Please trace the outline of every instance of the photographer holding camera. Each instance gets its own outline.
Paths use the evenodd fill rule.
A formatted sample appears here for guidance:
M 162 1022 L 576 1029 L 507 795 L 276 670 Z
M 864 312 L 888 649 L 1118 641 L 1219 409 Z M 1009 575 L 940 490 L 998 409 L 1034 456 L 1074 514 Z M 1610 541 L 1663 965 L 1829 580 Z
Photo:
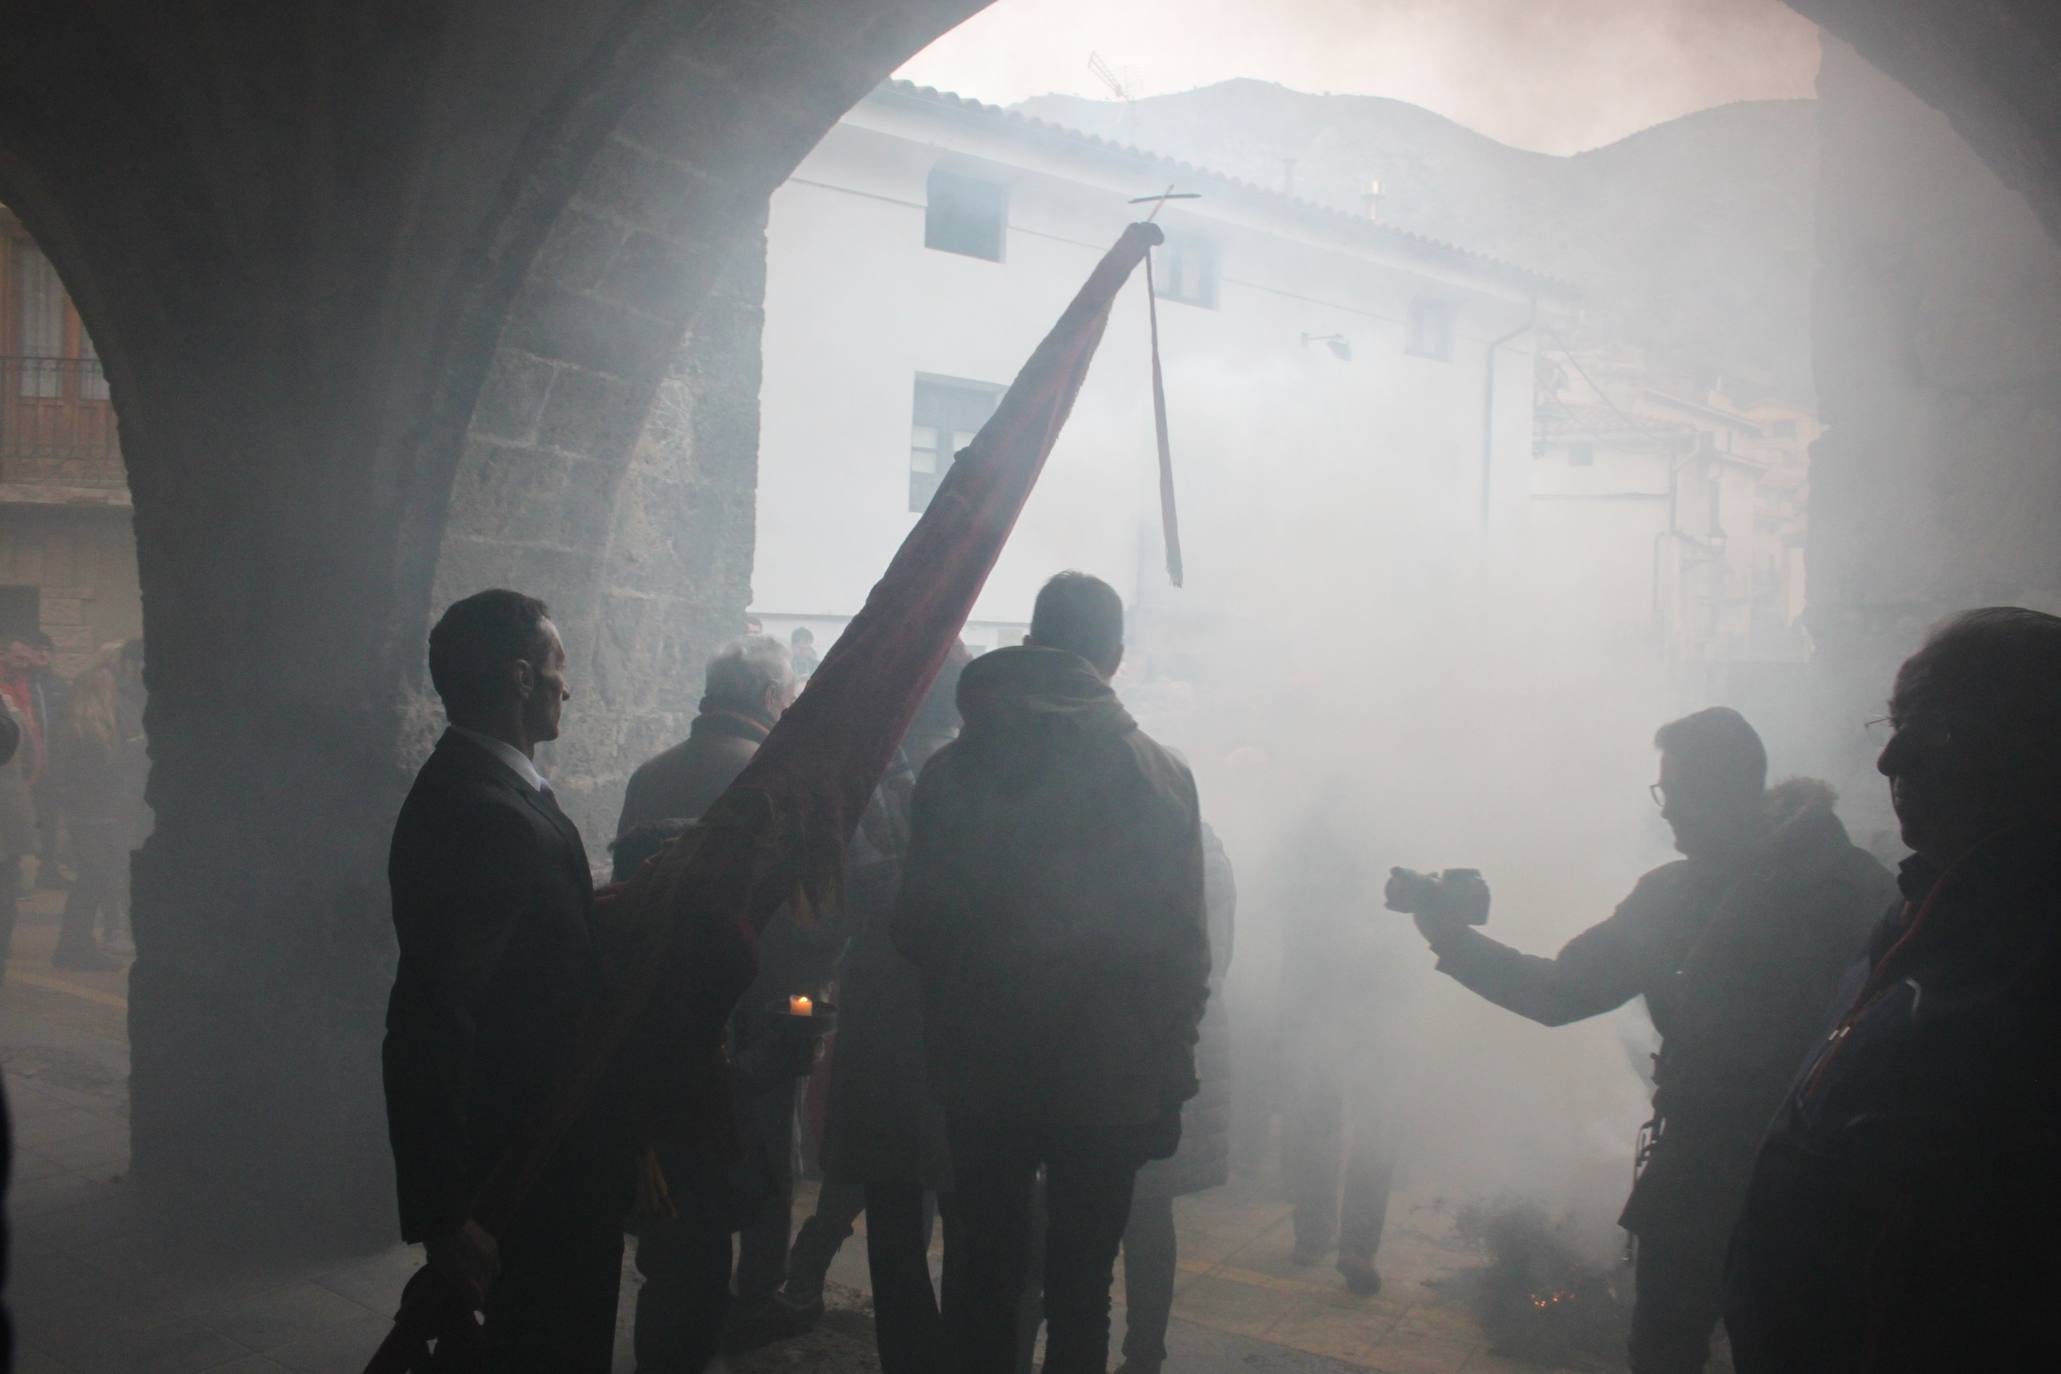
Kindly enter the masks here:
M 1491 1002 L 1547 1026 L 1561 1025 L 1608 1012 L 1641 995 L 1664 1042 L 1655 1060 L 1654 1117 L 1642 1134 L 1641 1170 L 1619 1222 L 1639 1240 L 1629 1366 L 1635 1374 L 1691 1374 L 1704 1368 L 1721 1305 L 1724 1258 L 1762 1132 L 1805 1052 L 1821 1033 L 1835 987 L 1896 891 L 1882 865 L 1850 843 L 1826 784 L 1795 779 L 1766 790 L 1766 754 L 1758 734 L 1736 711 L 1713 707 L 1663 726 L 1656 735 L 1661 774 L 1652 791 L 1684 857 L 1647 873 L 1608 919 L 1575 937 L 1552 960 L 1526 955 L 1473 929 L 1488 917 L 1488 886 L 1471 870 L 1451 870 L 1435 879 L 1397 869 L 1386 890 L 1389 908 L 1411 912 L 1445 973 Z

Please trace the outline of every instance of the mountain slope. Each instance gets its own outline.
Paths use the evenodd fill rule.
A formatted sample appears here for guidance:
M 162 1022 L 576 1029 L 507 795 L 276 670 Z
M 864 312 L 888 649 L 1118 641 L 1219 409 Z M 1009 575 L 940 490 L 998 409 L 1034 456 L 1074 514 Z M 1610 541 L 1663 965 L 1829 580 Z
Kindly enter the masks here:
M 1238 80 L 1130 104 L 1046 95 L 1016 107 L 1027 114 L 1183 159 L 1272 187 L 1284 183 L 1284 159 L 1293 159 L 1294 194 L 1358 212 L 1370 181 L 1381 182 L 1381 218 L 1576 282 L 1587 293 L 1591 334 L 1612 334 L 1653 349 L 1658 356 L 1761 381 L 1802 397 L 1810 393 L 1809 311 L 1817 144 L 1816 110 L 1810 101 L 1751 102 L 1705 110 L 1568 158 L 1505 146 L 1422 108 L 1378 97 L 1308 94 L 1256 80 Z

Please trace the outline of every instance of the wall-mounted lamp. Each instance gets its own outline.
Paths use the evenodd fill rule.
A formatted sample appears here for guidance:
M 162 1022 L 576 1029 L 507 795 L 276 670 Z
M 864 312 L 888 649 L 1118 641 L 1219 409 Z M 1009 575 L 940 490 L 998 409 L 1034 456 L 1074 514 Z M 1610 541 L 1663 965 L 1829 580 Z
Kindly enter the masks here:
M 1305 332 L 1300 335 L 1302 346 L 1306 348 L 1314 343 L 1323 343 L 1336 359 L 1349 363 L 1352 358 L 1351 342 L 1344 335 L 1334 334 L 1318 336 Z

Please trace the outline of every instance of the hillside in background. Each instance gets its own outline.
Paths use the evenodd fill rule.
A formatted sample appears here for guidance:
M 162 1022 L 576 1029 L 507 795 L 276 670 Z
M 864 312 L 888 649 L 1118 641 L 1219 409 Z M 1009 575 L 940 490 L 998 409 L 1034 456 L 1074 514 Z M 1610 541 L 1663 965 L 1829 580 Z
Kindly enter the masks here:
M 1508 147 L 1420 107 L 1378 97 L 1308 94 L 1256 80 L 1236 80 L 1193 91 L 1125 103 L 1046 95 L 1016 107 L 1027 114 L 1278 188 L 1292 158 L 1295 195 L 1359 213 L 1369 181 L 1380 181 L 1382 219 L 1572 281 L 1585 292 L 1589 337 L 1618 337 L 1651 349 L 1657 360 L 1716 371 L 1803 398 L 1811 394 L 1809 318 L 1817 151 L 1817 118 L 1811 101 L 1752 102 L 1718 107 L 1655 126 L 1614 144 L 1566 158 Z

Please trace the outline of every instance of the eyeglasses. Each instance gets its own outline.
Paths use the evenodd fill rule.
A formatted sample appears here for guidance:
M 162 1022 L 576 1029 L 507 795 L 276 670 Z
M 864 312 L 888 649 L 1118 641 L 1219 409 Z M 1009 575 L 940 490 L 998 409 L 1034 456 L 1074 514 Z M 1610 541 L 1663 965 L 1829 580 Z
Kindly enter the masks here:
M 1955 735 L 1954 726 L 1949 722 L 1936 718 L 1914 717 L 1900 720 L 1890 716 L 1881 716 L 1865 722 L 1865 728 L 1872 740 L 1884 746 L 1893 740 L 1902 738 L 1927 748 L 1943 748 L 1953 743 Z
M 1658 782 L 1649 785 L 1648 792 L 1657 807 L 1664 807 L 1666 803 L 1666 792 L 1664 786 Z

